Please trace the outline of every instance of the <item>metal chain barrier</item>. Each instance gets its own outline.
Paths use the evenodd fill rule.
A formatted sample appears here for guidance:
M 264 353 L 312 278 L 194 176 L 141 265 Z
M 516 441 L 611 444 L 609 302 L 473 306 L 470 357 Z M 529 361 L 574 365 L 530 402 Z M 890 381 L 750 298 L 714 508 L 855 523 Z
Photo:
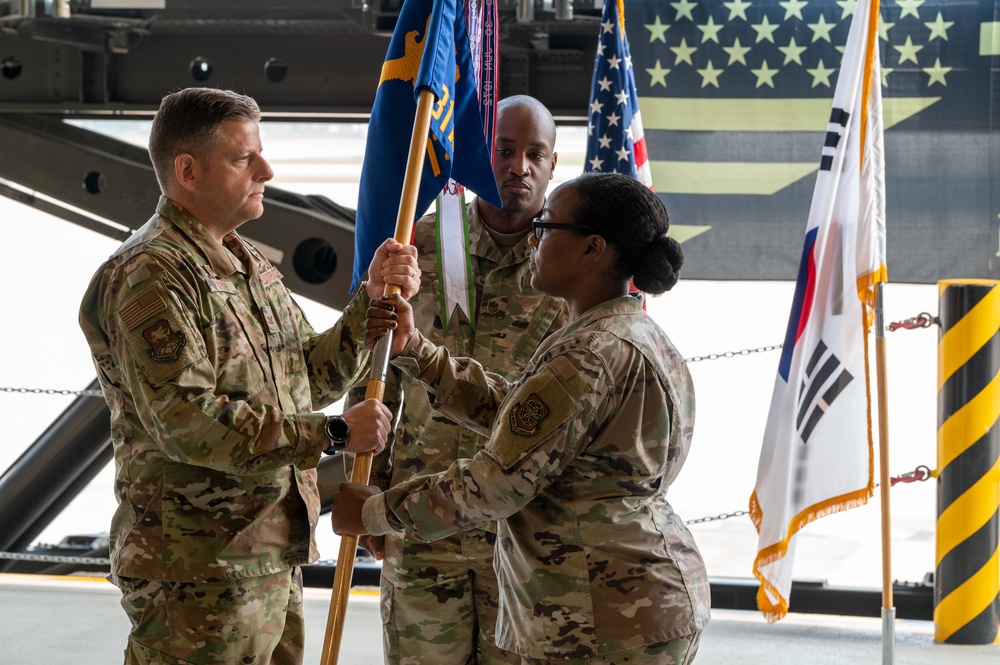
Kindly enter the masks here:
M 685 521 L 684 524 L 689 525 L 709 522 L 723 520 L 735 517 L 738 517 L 749 514 L 748 511 L 742 510 L 729 513 L 724 513 L 716 516 L 704 517 Z
M 11 560 L 56 563 L 65 563 L 83 565 L 95 565 L 110 566 L 110 558 L 95 558 L 53 555 L 46 555 L 10 552 L 0 552 L 0 560 L 6 559 Z M 923 482 L 934 476 L 934 472 L 925 465 L 919 465 L 912 471 L 904 473 L 891 479 L 891 486 L 901 483 Z M 739 510 L 733 512 L 693 519 L 684 521 L 686 525 L 692 525 L 724 520 L 744 516 L 750 513 L 745 510 Z
M 36 394 L 45 395 L 79 396 L 96 397 L 103 397 L 103 393 L 98 390 L 77 390 L 55 389 L 0 387 L 0 393 Z
M 60 563 L 71 563 L 101 565 L 110 565 L 110 559 L 85 558 L 77 557 L 0 552 L 0 559 L 6 559 Z M 67 390 L 53 389 L 0 387 L 0 393 L 36 394 L 99 397 L 103 396 L 99 390 Z M 686 362 L 691 363 L 709 360 L 726 359 L 782 349 L 784 344 L 778 344 L 760 347 L 687 358 Z M 888 329 L 892 331 L 901 328 L 906 329 L 925 328 L 937 323 L 937 319 L 926 312 L 901 322 L 889 324 Z M 920 465 L 913 471 L 905 473 L 891 479 L 891 484 L 925 481 L 935 474 L 925 465 Z M 690 525 L 724 520 L 749 515 L 748 511 L 739 510 L 733 512 L 688 520 L 684 523 Z
M 24 553 L 8 552 L 0 552 L 0 559 L 5 559 L 19 561 L 26 561 L 56 563 L 64 563 L 84 565 L 110 565 L 110 559 L 106 558 L 98 558 L 80 557 L 60 555 L 45 555 Z
M 32 394 L 45 395 L 103 397 L 101 390 L 78 390 L 11 387 L 0 387 L 0 393 Z M 754 353 L 762 353 L 781 349 L 783 344 L 774 345 L 721 353 L 715 353 L 703 356 L 697 356 L 685 359 L 689 363 L 750 355 Z
M 723 358 L 733 358 L 739 356 L 747 356 L 756 353 L 761 353 L 781 349 L 783 344 L 760 347 L 750 349 L 745 349 L 738 351 L 729 351 L 719 354 L 711 354 L 704 356 L 697 356 L 685 359 L 687 363 L 692 363 L 707 360 L 715 360 Z
M 891 486 L 895 486 L 898 483 L 904 483 L 923 482 L 933 477 L 937 476 L 935 472 L 925 465 L 919 465 L 912 471 L 890 478 Z M 731 518 L 744 516 L 750 513 L 744 510 L 740 510 L 729 513 L 723 513 L 715 516 L 703 517 L 685 521 L 685 525 L 690 525 L 723 520 Z M 875 487 L 880 486 L 876 482 Z

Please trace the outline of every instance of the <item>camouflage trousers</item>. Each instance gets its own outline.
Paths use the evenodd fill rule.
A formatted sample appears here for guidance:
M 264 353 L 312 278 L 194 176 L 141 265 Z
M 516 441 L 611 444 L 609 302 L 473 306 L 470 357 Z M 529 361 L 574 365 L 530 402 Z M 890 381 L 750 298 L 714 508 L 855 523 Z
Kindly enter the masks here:
M 387 541 L 387 557 L 383 564 L 381 583 L 381 611 L 383 622 L 384 659 L 387 665 L 520 665 L 520 656 L 496 646 L 495 634 L 498 606 L 499 588 L 492 564 L 492 550 L 495 534 L 482 532 L 466 532 L 463 540 L 468 558 L 448 560 L 447 556 L 437 557 L 423 567 L 410 569 L 408 575 L 394 564 L 395 547 Z
M 520 665 L 688 665 L 693 662 L 697 653 L 701 632 L 694 635 L 614 653 L 596 656 L 588 659 L 538 659 L 523 657 Z
M 122 590 L 122 605 L 132 625 L 125 654 L 125 665 L 207 665 L 239 663 L 249 665 L 294 665 L 303 663 L 305 641 L 301 571 L 298 567 L 270 576 L 204 583 L 175 582 L 116 577 L 111 580 Z

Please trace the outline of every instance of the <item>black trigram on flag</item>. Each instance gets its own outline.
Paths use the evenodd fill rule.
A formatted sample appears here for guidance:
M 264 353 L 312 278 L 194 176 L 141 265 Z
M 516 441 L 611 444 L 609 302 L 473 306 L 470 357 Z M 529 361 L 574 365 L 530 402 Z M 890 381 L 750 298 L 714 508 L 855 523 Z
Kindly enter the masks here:
M 846 128 L 850 118 L 850 113 L 838 108 L 833 107 L 822 152 L 820 170 L 830 171 L 832 166 L 835 152 Z
M 821 339 L 809 359 L 805 372 L 805 378 L 800 387 L 796 423 L 796 427 L 804 443 L 808 443 L 809 437 L 822 417 L 837 397 L 854 378 L 843 366 L 840 361 L 827 347 Z

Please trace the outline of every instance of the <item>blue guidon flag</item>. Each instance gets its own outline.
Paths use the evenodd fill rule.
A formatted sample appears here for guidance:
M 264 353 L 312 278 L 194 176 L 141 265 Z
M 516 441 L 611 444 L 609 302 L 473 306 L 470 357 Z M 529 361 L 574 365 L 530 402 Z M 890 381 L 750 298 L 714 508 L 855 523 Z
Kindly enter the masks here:
M 502 205 L 495 183 L 477 90 L 464 7 L 453 0 L 405 0 L 388 48 L 371 115 L 360 184 L 355 234 L 355 254 L 351 290 L 360 282 L 378 246 L 394 233 L 419 92 L 426 87 L 435 95 L 420 187 L 416 203 L 416 217 L 422 216 L 450 177 L 498 207 Z

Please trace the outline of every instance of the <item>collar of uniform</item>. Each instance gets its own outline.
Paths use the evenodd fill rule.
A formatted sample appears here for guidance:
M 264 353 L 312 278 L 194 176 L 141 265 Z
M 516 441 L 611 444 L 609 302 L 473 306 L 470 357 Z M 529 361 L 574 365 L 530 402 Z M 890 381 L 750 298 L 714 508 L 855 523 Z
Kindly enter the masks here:
M 515 245 L 508 251 L 501 250 L 496 244 L 486 229 L 479 212 L 479 200 L 477 196 L 472 202 L 469 220 L 469 247 L 472 255 L 490 260 L 501 266 L 518 264 L 524 261 L 530 256 L 531 248 L 528 243 L 529 232 Z
M 603 318 L 625 315 L 626 316 L 638 314 L 642 312 L 644 296 L 640 293 L 617 297 L 603 302 L 593 307 L 585 312 L 565 329 L 566 334 L 586 327 Z
M 157 205 L 156 212 L 162 217 L 166 218 L 187 236 L 191 241 L 203 254 L 217 275 L 221 277 L 229 276 L 238 271 L 239 267 L 234 262 L 226 248 L 210 234 L 204 226 L 192 215 L 177 203 L 165 196 L 161 196 Z

